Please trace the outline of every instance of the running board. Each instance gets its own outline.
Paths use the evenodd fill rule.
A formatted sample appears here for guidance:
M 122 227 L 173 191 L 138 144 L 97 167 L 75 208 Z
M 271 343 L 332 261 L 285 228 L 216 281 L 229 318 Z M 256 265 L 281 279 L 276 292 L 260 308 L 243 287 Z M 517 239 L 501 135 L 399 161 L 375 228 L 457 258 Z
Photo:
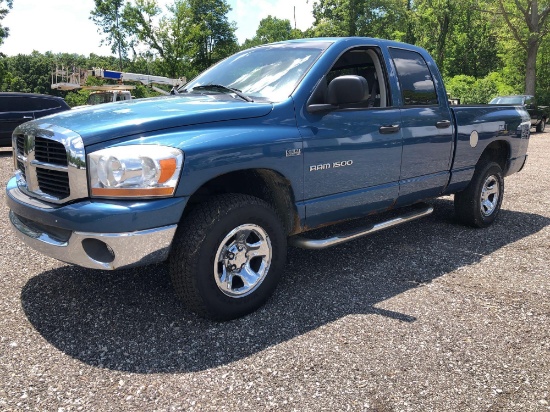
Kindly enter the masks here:
M 363 236 L 367 235 L 386 229 L 429 215 L 433 212 L 433 206 L 424 203 L 420 203 L 421 209 L 408 212 L 402 215 L 386 221 L 370 225 L 366 227 L 351 231 L 345 232 L 330 238 L 322 239 L 310 239 L 298 236 L 292 237 L 289 239 L 289 243 L 293 246 L 306 249 L 322 249 L 330 247 L 356 239 Z

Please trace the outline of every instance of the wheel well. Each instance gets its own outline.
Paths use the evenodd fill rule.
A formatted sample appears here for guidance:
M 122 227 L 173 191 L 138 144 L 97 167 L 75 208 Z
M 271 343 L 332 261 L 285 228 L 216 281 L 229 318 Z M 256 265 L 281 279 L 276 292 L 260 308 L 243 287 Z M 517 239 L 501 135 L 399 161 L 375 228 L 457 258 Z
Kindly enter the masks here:
M 481 156 L 475 168 L 482 166 L 485 162 L 490 161 L 494 161 L 499 164 L 505 174 L 510 154 L 510 149 L 508 144 L 504 141 L 494 141 L 486 147 Z
M 217 177 L 203 184 L 190 198 L 182 219 L 197 205 L 206 201 L 212 196 L 227 193 L 238 193 L 247 194 L 262 199 L 271 205 L 275 210 L 284 227 L 287 234 L 292 234 L 299 231 L 299 219 L 295 204 L 294 194 L 290 183 L 284 176 L 272 170 L 266 169 L 248 169 L 228 173 Z

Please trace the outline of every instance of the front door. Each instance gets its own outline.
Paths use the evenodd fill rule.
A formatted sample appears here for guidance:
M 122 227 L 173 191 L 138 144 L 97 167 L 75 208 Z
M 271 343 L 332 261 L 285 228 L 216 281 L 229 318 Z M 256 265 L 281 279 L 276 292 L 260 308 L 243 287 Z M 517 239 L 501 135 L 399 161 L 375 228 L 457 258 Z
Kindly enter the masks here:
M 368 82 L 369 95 L 364 102 L 326 112 L 316 113 L 306 113 L 297 120 L 303 139 L 304 175 L 304 193 L 307 227 L 314 227 L 327 223 L 363 216 L 373 212 L 389 208 L 395 201 L 398 195 L 402 144 L 401 129 L 401 116 L 399 108 L 391 107 L 387 84 L 376 48 L 358 48 L 347 51 L 340 57 L 319 87 L 324 87 L 323 82 L 328 85 L 333 78 L 349 74 L 363 76 Z

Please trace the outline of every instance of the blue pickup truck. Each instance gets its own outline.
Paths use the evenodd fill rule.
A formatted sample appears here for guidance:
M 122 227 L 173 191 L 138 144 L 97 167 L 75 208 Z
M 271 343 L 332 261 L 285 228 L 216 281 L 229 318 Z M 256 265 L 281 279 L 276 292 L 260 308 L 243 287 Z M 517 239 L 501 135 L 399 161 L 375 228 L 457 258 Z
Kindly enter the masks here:
M 239 52 L 202 73 L 172 96 L 108 104 L 54 115 L 24 124 L 13 133 L 15 175 L 6 186 L 11 223 L 18 237 L 31 247 L 56 259 L 85 267 L 109 270 L 167 261 L 176 293 L 191 310 L 207 318 L 222 320 L 243 316 L 261 306 L 275 290 L 286 262 L 287 243 L 313 249 L 328 247 L 429 214 L 433 208 L 420 201 L 453 193 L 457 218 L 468 226 L 485 227 L 494 222 L 503 201 L 504 177 L 523 169 L 530 135 L 530 116 L 519 106 L 487 106 L 449 107 L 443 82 L 435 63 L 425 50 L 406 44 L 371 38 L 321 38 L 276 43 Z M 311 229 L 407 206 L 407 210 L 389 220 L 321 240 L 307 234 Z

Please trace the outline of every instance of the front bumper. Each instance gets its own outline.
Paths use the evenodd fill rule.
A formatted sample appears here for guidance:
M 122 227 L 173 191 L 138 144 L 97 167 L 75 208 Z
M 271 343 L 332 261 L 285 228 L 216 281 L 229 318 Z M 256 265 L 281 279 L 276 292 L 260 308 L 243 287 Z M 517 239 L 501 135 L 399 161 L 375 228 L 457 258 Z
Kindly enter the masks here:
M 98 233 L 72 232 L 66 240 L 27 224 L 11 210 L 9 216 L 15 235 L 27 245 L 43 254 L 64 262 L 88 268 L 110 270 L 140 266 L 160 262 L 166 260 L 177 225 L 174 225 L 135 232 L 121 233 Z
M 65 262 L 88 268 L 110 270 L 145 265 L 162 261 L 167 258 L 177 226 L 187 202 L 187 198 L 174 198 L 143 201 L 98 201 L 84 200 L 80 202 L 64 205 L 52 205 L 30 197 L 18 189 L 15 179 L 10 179 L 6 189 L 6 198 L 10 211 L 10 220 L 16 236 L 29 246 L 46 255 Z

